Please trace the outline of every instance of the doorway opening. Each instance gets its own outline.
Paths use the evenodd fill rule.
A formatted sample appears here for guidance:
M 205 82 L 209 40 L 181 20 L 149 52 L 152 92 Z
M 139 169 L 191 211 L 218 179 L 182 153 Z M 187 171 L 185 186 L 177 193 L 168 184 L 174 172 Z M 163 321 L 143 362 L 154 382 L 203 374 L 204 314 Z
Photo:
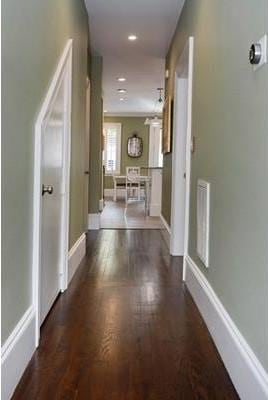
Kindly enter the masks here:
M 178 256 L 186 256 L 188 251 L 188 237 L 189 215 L 190 183 L 191 155 L 192 138 L 191 133 L 192 103 L 193 58 L 194 44 L 194 38 L 190 37 L 187 42 L 181 55 L 178 61 L 175 73 L 175 93 L 174 97 L 173 138 L 172 167 L 172 185 L 171 208 L 171 224 L 170 251 L 171 255 Z
M 34 179 L 34 188 L 33 245 L 33 283 L 32 294 L 36 318 L 36 346 L 38 346 L 40 334 L 40 327 L 60 291 L 64 291 L 68 284 L 68 249 L 69 227 L 69 194 L 70 160 L 71 112 L 72 59 L 72 41 L 70 38 L 65 47 L 50 85 L 35 124 L 35 156 Z
M 161 209 L 162 171 L 161 137 L 162 131 L 162 120 L 157 117 L 125 117 L 112 118 L 106 117 L 104 121 L 104 143 L 103 160 L 105 172 L 104 177 L 104 207 L 100 217 L 100 227 L 103 229 L 163 229 L 163 224 L 160 218 Z

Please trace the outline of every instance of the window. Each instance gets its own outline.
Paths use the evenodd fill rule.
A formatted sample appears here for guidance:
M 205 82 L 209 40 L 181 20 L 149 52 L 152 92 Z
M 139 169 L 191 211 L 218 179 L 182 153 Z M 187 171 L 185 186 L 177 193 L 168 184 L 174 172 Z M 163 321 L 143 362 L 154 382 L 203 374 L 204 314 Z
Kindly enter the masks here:
M 104 137 L 105 141 L 104 146 L 104 160 L 105 172 L 107 175 L 120 174 L 121 150 L 121 123 L 104 123 Z

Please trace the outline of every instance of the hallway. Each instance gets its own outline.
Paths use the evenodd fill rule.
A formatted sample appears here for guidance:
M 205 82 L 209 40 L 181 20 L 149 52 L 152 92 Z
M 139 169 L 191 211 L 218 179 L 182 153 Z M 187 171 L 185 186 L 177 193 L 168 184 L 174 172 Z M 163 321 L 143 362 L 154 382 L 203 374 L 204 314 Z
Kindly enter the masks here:
M 103 230 L 89 232 L 87 240 L 87 256 L 74 277 L 68 291 L 61 295 L 56 302 L 42 328 L 40 344 L 12 398 L 16 400 L 78 399 L 97 400 L 159 400 L 170 399 L 227 400 L 238 399 L 237 395 L 204 323 L 188 291 L 181 282 L 182 258 L 171 258 L 160 232 L 156 230 L 143 231 L 139 230 Z

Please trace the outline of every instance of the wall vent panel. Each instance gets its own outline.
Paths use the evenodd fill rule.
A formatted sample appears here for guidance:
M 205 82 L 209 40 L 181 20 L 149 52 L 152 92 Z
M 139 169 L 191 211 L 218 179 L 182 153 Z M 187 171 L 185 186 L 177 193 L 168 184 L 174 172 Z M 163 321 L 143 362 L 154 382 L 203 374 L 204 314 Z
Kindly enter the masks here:
M 210 266 L 209 265 L 209 230 L 210 208 L 210 185 L 208 182 L 199 179 L 197 185 L 197 253 L 200 258 L 206 267 Z

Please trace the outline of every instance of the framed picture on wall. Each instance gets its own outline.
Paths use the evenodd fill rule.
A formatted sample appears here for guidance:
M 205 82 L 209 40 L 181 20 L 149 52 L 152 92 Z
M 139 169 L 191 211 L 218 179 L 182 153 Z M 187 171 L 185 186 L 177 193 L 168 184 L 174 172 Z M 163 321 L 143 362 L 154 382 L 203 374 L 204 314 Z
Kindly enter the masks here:
M 163 110 L 163 124 L 162 145 L 162 153 L 166 154 L 171 152 L 171 145 L 172 125 L 172 101 L 170 96 L 167 96 L 167 97 L 164 103 Z

